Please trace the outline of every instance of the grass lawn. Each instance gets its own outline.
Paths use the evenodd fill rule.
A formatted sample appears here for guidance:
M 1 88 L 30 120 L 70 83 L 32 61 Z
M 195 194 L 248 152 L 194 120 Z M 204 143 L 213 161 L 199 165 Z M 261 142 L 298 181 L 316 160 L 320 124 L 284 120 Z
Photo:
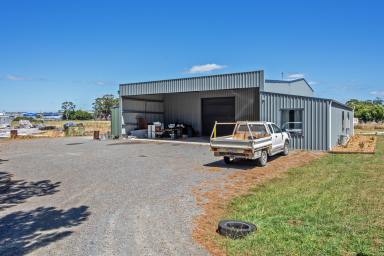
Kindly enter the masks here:
M 372 132 L 384 132 L 384 124 L 378 124 L 373 123 L 369 124 L 359 124 L 354 127 L 355 129 L 355 133 L 359 133 Z
M 306 166 L 290 170 L 286 176 L 271 181 L 254 189 L 251 194 L 237 198 L 229 205 L 226 218 L 238 219 L 255 223 L 258 227 L 258 231 L 242 240 L 233 240 L 221 238 L 217 241 L 229 255 L 355 255 L 359 253 L 363 255 L 384 255 L 384 137 L 378 139 L 377 151 L 375 155 L 334 155 L 330 154 Z

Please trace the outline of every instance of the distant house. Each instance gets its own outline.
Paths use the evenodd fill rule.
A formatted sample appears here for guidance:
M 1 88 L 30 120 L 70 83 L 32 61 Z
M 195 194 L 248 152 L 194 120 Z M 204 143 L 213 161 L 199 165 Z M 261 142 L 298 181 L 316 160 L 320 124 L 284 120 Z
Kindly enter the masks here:
M 343 136 L 351 136 L 353 132 L 353 124 L 354 114 L 353 109 L 334 100 L 314 97 L 314 90 L 304 78 L 291 81 L 277 80 L 264 80 L 264 71 L 246 72 L 155 81 L 121 84 L 119 89 L 120 101 L 120 119 L 121 135 L 129 134 L 133 130 L 138 128 L 138 117 L 144 118 L 148 122 L 155 122 L 159 121 L 168 124 L 179 122 L 191 125 L 200 136 L 209 136 L 215 121 L 227 122 L 238 121 L 254 121 L 258 120 L 274 122 L 291 133 L 292 137 L 291 147 L 298 149 L 323 150 L 328 150 L 337 145 Z

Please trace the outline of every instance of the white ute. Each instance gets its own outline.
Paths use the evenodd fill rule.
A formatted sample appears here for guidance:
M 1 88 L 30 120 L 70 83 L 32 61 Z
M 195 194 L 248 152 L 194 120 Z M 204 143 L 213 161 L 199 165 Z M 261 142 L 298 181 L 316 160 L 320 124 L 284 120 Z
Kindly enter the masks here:
M 288 156 L 289 151 L 290 135 L 289 133 L 281 130 L 276 124 L 269 122 L 261 122 L 239 121 L 235 123 L 221 123 L 215 122 L 215 124 L 211 135 L 210 142 L 211 151 L 213 151 L 215 156 L 224 157 L 225 163 L 229 164 L 236 158 L 257 160 L 260 166 L 265 166 L 269 157 L 281 153 Z M 217 137 L 217 126 L 227 126 L 229 125 L 234 126 L 232 135 Z

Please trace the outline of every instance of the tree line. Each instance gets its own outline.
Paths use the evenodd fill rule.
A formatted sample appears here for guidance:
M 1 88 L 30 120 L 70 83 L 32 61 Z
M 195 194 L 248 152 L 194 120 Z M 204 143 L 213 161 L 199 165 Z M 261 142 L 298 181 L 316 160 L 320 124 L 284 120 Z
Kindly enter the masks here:
M 107 120 L 111 118 L 111 114 L 112 108 L 117 107 L 120 101 L 112 95 L 108 94 L 101 97 L 95 99 L 92 105 L 93 107 L 93 114 L 89 112 L 80 109 L 76 109 L 76 105 L 71 101 L 67 101 L 62 103 L 61 109 L 63 113 L 63 120 L 90 120 L 92 119 Z
M 364 122 L 373 122 L 371 121 L 379 122 L 383 122 L 384 120 L 384 100 L 379 98 L 374 99 L 376 100 L 363 100 L 361 101 L 356 99 L 352 99 L 346 102 L 346 104 L 354 109 L 354 115 L 355 117 L 360 119 Z

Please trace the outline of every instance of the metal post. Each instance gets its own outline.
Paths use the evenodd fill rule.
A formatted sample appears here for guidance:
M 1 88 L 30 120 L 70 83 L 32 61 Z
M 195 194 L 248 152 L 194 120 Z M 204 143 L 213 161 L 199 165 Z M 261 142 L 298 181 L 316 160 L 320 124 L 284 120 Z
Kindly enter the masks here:
M 214 132 L 214 138 L 216 138 L 216 127 L 217 121 L 215 121 Z

